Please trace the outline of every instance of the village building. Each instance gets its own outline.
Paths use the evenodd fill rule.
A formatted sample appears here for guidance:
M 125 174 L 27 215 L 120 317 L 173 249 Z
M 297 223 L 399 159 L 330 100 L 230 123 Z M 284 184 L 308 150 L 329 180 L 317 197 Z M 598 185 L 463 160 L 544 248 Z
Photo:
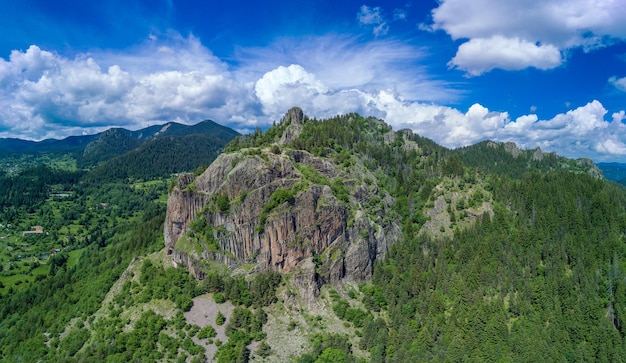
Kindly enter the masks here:
M 35 234 L 40 234 L 44 233 L 43 227 L 41 226 L 33 226 L 31 231 L 23 231 L 23 236 L 25 236 Z

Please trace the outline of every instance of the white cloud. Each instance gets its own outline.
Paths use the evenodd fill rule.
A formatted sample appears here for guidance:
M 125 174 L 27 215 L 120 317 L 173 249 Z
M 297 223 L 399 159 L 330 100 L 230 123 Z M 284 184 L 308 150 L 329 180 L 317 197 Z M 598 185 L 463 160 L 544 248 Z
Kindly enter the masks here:
M 536 115 L 523 116 L 512 122 L 506 124 L 502 131 L 498 133 L 498 138 L 502 140 L 511 140 L 526 148 L 541 146 L 551 151 L 556 151 L 560 154 L 571 157 L 589 157 L 598 160 L 611 160 L 626 154 L 626 126 L 621 122 L 624 111 L 613 114 L 612 122 L 605 120 L 607 111 L 599 101 L 595 100 L 585 105 L 556 116 L 549 120 L 537 120 Z
M 596 150 L 601 153 L 604 153 L 612 155 L 626 155 L 626 146 L 623 141 L 612 135 L 609 139 L 602 140 L 598 140 L 598 142 L 594 145 Z
M 453 108 L 444 106 L 432 105 L 414 102 L 407 102 L 398 96 L 382 90 L 380 93 L 372 97 L 369 103 L 375 108 L 383 112 L 380 116 L 396 128 L 409 128 L 421 135 L 432 139 L 448 147 L 457 147 L 471 144 L 484 139 L 494 137 L 496 132 L 502 127 L 508 118 L 508 113 L 492 112 L 480 104 L 473 104 L 465 114 Z
M 609 84 L 610 83 L 618 89 L 622 91 L 626 92 L 626 77 L 620 78 L 615 77 L 611 77 L 609 80 Z
M 328 35 L 319 37 L 307 37 L 299 39 L 284 38 L 264 48 L 239 49 L 237 56 L 240 67 L 237 71 L 238 77 L 249 82 L 255 82 L 265 73 L 282 65 L 298 64 L 311 73 L 329 88 L 340 90 L 355 89 L 372 92 L 393 87 L 393 91 L 401 94 L 407 99 L 437 102 L 449 102 L 457 100 L 459 93 L 447 84 L 432 77 L 428 69 L 424 66 L 425 50 L 396 40 L 388 39 L 365 42 L 353 37 L 337 35 Z
M 357 19 L 361 25 L 369 26 L 373 26 L 373 34 L 378 37 L 378 36 L 385 35 L 389 31 L 389 27 L 383 15 L 380 7 L 369 7 L 365 5 L 362 5 L 357 15 Z
M 302 66 L 293 64 L 287 67 L 281 66 L 263 75 L 263 77 L 256 82 L 255 87 L 256 94 L 263 106 L 263 110 L 267 114 L 277 115 L 283 113 L 292 106 L 297 104 L 309 109 L 312 104 L 309 102 L 323 96 L 327 91 L 324 85 L 312 74 L 307 72 Z
M 30 46 L 26 52 L 12 51 L 8 61 L 0 58 L 0 85 L 7 86 L 11 83 L 16 81 L 18 77 L 27 80 L 35 80 L 39 78 L 45 70 L 55 67 L 56 63 L 55 55 L 50 52 L 42 51 L 38 46 Z
M 176 120 L 183 122 L 197 122 L 208 117 L 228 121 L 234 115 L 244 115 L 253 120 L 257 115 L 244 113 L 255 108 L 248 105 L 257 103 L 248 85 L 234 80 L 226 65 L 215 57 L 193 37 L 186 38 L 176 37 L 159 42 L 149 42 L 124 53 L 79 54 L 74 60 L 32 46 L 25 52 L 13 51 L 8 61 L 0 59 L 0 130 L 5 129 L 12 131 L 0 135 L 13 136 L 36 139 L 67 136 L 77 129 L 92 133 L 114 125 L 131 128 L 137 128 L 160 122 Z
M 554 45 L 539 45 L 517 38 L 506 38 L 499 36 L 495 36 L 490 38 L 474 38 L 460 45 L 456 55 L 449 63 L 450 66 L 466 71 L 470 75 L 476 76 L 497 68 L 507 70 L 521 70 L 529 67 L 533 67 L 544 70 L 554 68 L 558 66 L 562 63 L 562 58 L 559 50 Z
M 481 64 L 477 69 L 489 70 L 494 68 L 515 69 L 520 68 L 505 68 L 513 64 L 517 66 L 536 67 L 540 69 L 554 68 L 558 66 L 556 52 L 578 47 L 588 51 L 611 44 L 616 39 L 626 39 L 626 23 L 622 20 L 626 10 L 626 3 L 622 1 L 572 0 L 513 0 L 509 1 L 489 0 L 443 0 L 432 12 L 433 23 L 430 29 L 446 31 L 453 39 L 468 39 L 469 43 L 462 43 L 453 63 L 461 69 L 470 70 L 474 69 L 462 65 Z M 493 51 L 487 56 L 472 52 L 468 52 L 467 47 L 473 50 L 477 49 L 478 44 L 494 37 L 511 40 L 518 40 L 517 52 L 501 52 Z M 472 60 L 470 56 L 479 56 L 478 60 Z
M 14 51 L 8 60 L 0 59 L 0 137 L 19 137 L 33 139 L 67 136 L 71 134 L 95 133 L 113 125 L 134 129 L 166 121 L 195 122 L 208 118 L 225 123 L 238 130 L 248 130 L 268 124 L 277 119 L 289 108 L 296 104 L 324 116 L 345 112 L 379 111 L 363 106 L 363 95 L 385 90 L 403 95 L 409 99 L 448 100 L 456 98 L 456 92 L 448 91 L 445 83 L 431 79 L 426 69 L 420 65 L 423 54 L 421 49 L 392 40 L 376 40 L 363 43 L 352 37 L 332 35 L 295 40 L 284 39 L 264 49 L 240 50 L 237 69 L 231 69 L 192 36 L 185 38 L 176 35 L 163 40 L 149 39 L 144 43 L 122 52 L 99 51 L 79 55 L 72 59 L 33 46 L 24 52 Z
M 334 92 L 326 93 L 307 99 L 305 111 L 312 116 L 323 117 L 328 116 L 328 100 L 333 99 L 332 110 L 337 110 L 342 106 L 350 110 L 380 117 L 397 129 L 408 128 L 421 135 L 430 138 L 443 145 L 452 148 L 469 145 L 488 139 L 499 141 L 513 141 L 523 148 L 530 149 L 540 146 L 545 151 L 553 151 L 568 157 L 588 157 L 597 160 L 612 160 L 623 159 L 626 154 L 626 126 L 622 121 L 626 113 L 622 111 L 612 114 L 612 121 L 605 120 L 607 111 L 598 100 L 546 120 L 541 120 L 534 114 L 524 115 L 512 120 L 507 112 L 492 111 L 480 104 L 474 104 L 465 113 L 450 107 L 408 101 L 389 90 L 383 90 L 376 93 L 359 92 L 355 90 L 351 92 Z M 343 113 L 341 111 L 329 114 Z
M 407 19 L 407 14 L 406 10 L 396 8 L 393 12 L 393 20 L 401 20 L 406 21 Z
M 537 115 L 531 114 L 518 117 L 514 122 L 506 112 L 494 112 L 476 103 L 465 113 L 446 107 L 402 102 L 398 98 L 387 99 L 383 107 L 385 111 L 386 120 L 397 128 L 407 127 L 444 145 L 452 148 L 472 144 L 487 139 L 516 142 L 520 147 L 530 149 L 540 146 L 546 151 L 555 151 L 561 155 L 577 158 L 588 157 L 597 160 L 611 160 L 622 159 L 626 154 L 626 125 L 621 121 L 626 117 L 624 111 L 612 114 L 612 122 L 605 120 L 607 111 L 599 101 L 594 101 L 548 120 L 539 120 Z
M 309 116 L 321 118 L 349 112 L 357 112 L 382 118 L 396 129 L 407 128 L 451 148 L 472 144 L 482 140 L 513 141 L 525 148 L 541 147 L 571 157 L 591 157 L 596 160 L 626 158 L 626 115 L 624 111 L 614 112 L 607 121 L 608 112 L 598 100 L 543 121 L 532 113 L 512 120 L 507 112 L 494 111 L 477 103 L 464 111 L 438 105 L 449 97 L 446 84 L 429 78 L 427 70 L 419 65 L 422 50 L 389 40 L 360 43 L 347 37 L 329 36 L 279 42 L 264 49 L 240 50 L 237 69 L 231 69 L 193 38 L 149 42 L 122 54 L 110 53 L 80 54 L 72 60 L 34 46 L 23 52 L 13 52 L 7 61 L 0 59 L 0 137 L 17 137 L 38 139 L 92 133 L 114 125 L 133 129 L 167 121 L 194 122 L 209 118 L 244 132 L 268 125 L 279 118 L 292 106 L 301 106 Z M 612 82 L 617 85 L 622 81 L 616 78 Z
M 357 13 L 357 18 L 360 24 L 365 25 L 375 25 L 383 23 L 384 19 L 382 15 L 381 7 L 374 7 L 372 8 L 365 5 L 362 5 L 358 14 Z

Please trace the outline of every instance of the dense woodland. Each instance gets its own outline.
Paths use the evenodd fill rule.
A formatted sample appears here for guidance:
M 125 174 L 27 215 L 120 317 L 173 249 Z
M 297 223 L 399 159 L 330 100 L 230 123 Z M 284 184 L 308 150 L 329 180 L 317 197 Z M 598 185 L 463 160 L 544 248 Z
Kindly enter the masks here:
M 420 149 L 404 148 L 405 141 L 397 134 L 394 142 L 382 142 L 388 130 L 376 120 L 349 115 L 318 122 L 305 123 L 304 131 L 292 145 L 343 163 L 357 155 L 376 173 L 384 187 L 397 198 L 397 208 L 403 217 L 404 241 L 393 246 L 387 258 L 376 265 L 372 285 L 361 286 L 362 301 L 371 313 L 383 310 L 386 318 L 373 319 L 367 312 L 352 315 L 346 319 L 354 323 L 355 315 L 371 317 L 362 325 L 360 347 L 369 351 L 373 362 L 444 361 L 626 361 L 626 329 L 626 249 L 624 238 L 626 230 L 626 195 L 622 187 L 585 172 L 585 164 L 546 153 L 540 160 L 527 151 L 516 157 L 499 145 L 485 142 L 468 148 L 450 151 L 416 135 L 409 137 Z M 433 198 L 433 187 L 446 179 L 469 183 L 483 183 L 493 196 L 494 216 L 484 215 L 473 227 L 456 230 L 453 238 L 439 238 L 417 233 L 425 218 L 421 209 Z M 276 141 L 271 132 L 255 134 L 242 145 L 253 146 Z M 340 348 L 351 361 L 350 348 L 339 342 Z
M 497 210 L 493 218 L 484 218 L 474 228 L 457 232 L 452 239 L 443 240 L 421 237 L 393 246 L 389 258 L 379 264 L 374 275 L 374 286 L 381 288 L 385 300 L 383 308 L 389 312 L 389 321 L 371 321 L 364 329 L 363 345 L 373 352 L 372 361 L 409 361 L 411 357 L 432 361 L 598 361 L 614 362 L 626 360 L 624 343 L 626 311 L 626 282 L 624 232 L 626 227 L 625 198 L 622 188 L 584 175 L 575 175 L 569 172 L 556 172 L 546 174 L 530 173 L 515 181 L 504 178 L 493 179 Z
M 626 361 L 626 194 L 624 187 L 588 173 L 585 165 L 547 153 L 542 159 L 532 158 L 532 152 L 516 157 L 503 148 L 486 143 L 451 151 L 417 135 L 396 132 L 379 120 L 350 114 L 325 120 L 305 120 L 302 133 L 287 146 L 327 157 L 345 169 L 361 161 L 376 177 L 376 183 L 395 198 L 404 238 L 391 247 L 386 259 L 377 262 L 372 279 L 344 294 L 329 288 L 333 313 L 359 336 L 357 348 L 346 335 L 330 332 L 312 336 L 309 351 L 293 359 L 302 362 L 406 362 L 423 361 L 464 362 L 468 361 L 557 362 Z M 167 268 L 147 256 L 163 248 L 162 231 L 171 166 L 183 162 L 172 158 L 194 159 L 184 167 L 191 171 L 211 162 L 180 153 L 152 161 L 145 158 L 161 150 L 145 146 L 108 162 L 106 174 L 102 166 L 87 170 L 38 167 L 0 176 L 0 224 L 13 224 L 24 230 L 37 223 L 51 233 L 26 239 L 1 241 L 0 306 L 0 361 L 204 361 L 204 348 L 196 343 L 197 338 L 217 346 L 217 362 L 243 362 L 273 355 L 271 345 L 263 331 L 268 307 L 278 303 L 276 292 L 287 280 L 272 272 L 234 277 L 223 267 L 215 267 L 202 282 L 192 279 L 186 270 Z M 186 323 L 182 314 L 191 307 L 193 297 L 206 293 L 237 306 L 231 316 L 218 322 L 226 326 L 228 341 L 217 342 L 211 327 L 203 328 Z M 482 192 L 448 203 L 451 235 L 429 235 L 419 232 L 429 218 L 425 212 L 438 196 L 437 185 L 447 185 L 461 195 L 477 184 Z M 231 142 L 225 149 L 271 147 L 288 125 L 287 121 Z M 139 279 L 127 281 L 101 315 L 97 314 L 108 291 L 132 262 L 138 264 Z M 131 322 L 123 311 L 148 302 L 170 301 L 174 314 L 170 319 L 147 309 Z M 493 212 L 476 217 L 473 223 L 461 223 L 469 204 L 484 202 L 490 203 Z M 34 257 L 58 246 L 58 254 L 26 261 L 8 253 L 30 243 Z M 141 170 L 148 163 L 157 164 L 161 171 L 155 175 Z M 163 143 L 175 147 L 176 141 L 163 139 Z M 258 347 L 253 353 L 248 347 L 253 341 Z M 51 193 L 62 193 L 68 196 L 51 197 Z M 19 285 L 14 282 L 18 273 L 22 280 Z M 354 354 L 358 347 L 366 356 Z

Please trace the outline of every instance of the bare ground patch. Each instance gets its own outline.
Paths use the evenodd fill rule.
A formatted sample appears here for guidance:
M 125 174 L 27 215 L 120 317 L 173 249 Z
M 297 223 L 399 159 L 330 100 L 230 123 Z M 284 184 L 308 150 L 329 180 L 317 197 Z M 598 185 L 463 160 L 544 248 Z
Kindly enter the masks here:
M 228 339 L 225 333 L 225 326 L 231 316 L 235 306 L 230 301 L 220 304 L 216 303 L 211 294 L 204 294 L 193 299 L 193 306 L 189 311 L 184 313 L 185 318 L 187 323 L 197 325 L 202 328 L 211 325 L 215 330 L 217 334 L 213 341 L 219 340 L 225 343 Z M 213 361 L 217 348 L 215 344 L 209 344 L 206 339 L 201 340 L 194 337 L 194 342 L 204 347 L 206 351 L 205 356 L 209 361 Z M 220 326 L 214 322 L 219 311 L 226 317 L 226 323 Z
M 251 362 L 291 362 L 301 355 L 311 350 L 309 339 L 315 333 L 334 333 L 347 335 L 351 340 L 353 353 L 358 357 L 366 357 L 368 353 L 361 351 L 358 347 L 359 338 L 355 335 L 355 328 L 337 317 L 332 309 L 332 302 L 328 294 L 329 286 L 322 287 L 321 295 L 313 301 L 302 301 L 298 296 L 294 296 L 283 290 L 279 294 L 281 302 L 275 303 L 266 310 L 268 314 L 268 320 L 263 329 L 267 336 L 266 340 L 273 352 L 267 359 L 252 355 Z M 341 295 L 343 288 L 349 289 L 348 285 L 339 287 Z M 350 301 L 353 306 L 355 301 Z

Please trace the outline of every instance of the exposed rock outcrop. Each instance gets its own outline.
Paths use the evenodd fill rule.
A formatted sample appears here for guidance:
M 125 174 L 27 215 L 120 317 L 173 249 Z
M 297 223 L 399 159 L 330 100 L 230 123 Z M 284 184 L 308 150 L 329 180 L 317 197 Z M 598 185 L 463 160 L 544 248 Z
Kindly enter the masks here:
M 585 158 L 580 158 L 576 160 L 577 167 L 578 166 L 579 167 L 587 170 L 587 174 L 597 178 L 603 178 L 604 176 L 603 172 L 602 171 L 591 159 Z
M 282 122 L 287 124 L 287 127 L 280 140 L 278 144 L 284 145 L 289 143 L 296 139 L 299 136 L 303 129 L 303 123 L 305 119 L 303 111 L 298 107 L 292 107 L 287 113 L 281 121 Z
M 509 153 L 514 157 L 517 158 L 522 152 L 517 146 L 514 142 L 505 142 L 503 145 L 505 150 Z
M 216 260 L 231 266 L 251 265 L 257 270 L 269 269 L 282 272 L 293 272 L 293 282 L 299 285 L 305 294 L 314 297 L 322 283 L 343 281 L 363 281 L 371 276 L 374 262 L 385 255 L 389 246 L 400 238 L 401 233 L 397 216 L 393 210 L 394 199 L 375 186 L 375 177 L 358 163 L 347 169 L 337 165 L 330 159 L 315 156 L 305 151 L 281 148 L 279 153 L 270 147 L 246 149 L 221 155 L 197 178 L 190 180 L 190 174 L 182 175 L 170 193 L 164 230 L 166 247 L 174 262 L 187 266 L 196 277 L 203 278 L 202 266 L 204 260 Z M 301 109 L 292 109 L 284 119 L 291 122 L 284 132 L 282 139 L 289 140 L 294 134 L 293 126 L 302 122 Z M 202 240 L 200 231 L 194 231 L 189 225 L 197 218 L 206 219 L 213 241 Z M 374 197 L 378 204 L 369 203 Z
M 536 161 L 540 161 L 543 160 L 544 156 L 544 155 L 540 147 L 537 147 L 533 153 L 532 156 L 532 160 Z

